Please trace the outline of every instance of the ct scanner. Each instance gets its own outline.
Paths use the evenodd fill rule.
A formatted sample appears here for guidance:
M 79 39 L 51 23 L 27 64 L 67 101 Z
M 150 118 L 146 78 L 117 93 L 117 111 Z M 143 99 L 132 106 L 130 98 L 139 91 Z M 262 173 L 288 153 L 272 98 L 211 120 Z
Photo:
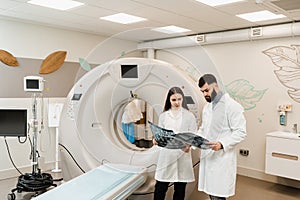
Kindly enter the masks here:
M 156 162 L 159 151 L 159 147 L 153 146 L 149 148 L 139 147 L 127 141 L 123 134 L 121 120 L 125 106 L 132 100 L 131 91 L 147 104 L 147 111 L 146 119 L 157 123 L 158 115 L 162 112 L 166 96 L 169 89 L 174 86 L 181 87 L 185 95 L 189 98 L 188 105 L 190 109 L 199 121 L 200 115 L 199 109 L 204 103 L 202 96 L 196 82 L 187 74 L 171 64 L 160 60 L 145 58 L 120 58 L 98 66 L 94 68 L 83 76 L 74 86 L 69 93 L 61 115 L 60 128 L 60 142 L 67 150 L 61 149 L 61 162 L 64 180 L 70 180 L 82 174 L 82 171 L 90 171 L 106 163 L 121 164 L 125 164 L 129 166 L 141 166 L 146 168 L 146 178 L 142 186 L 135 190 L 130 199 L 151 199 L 155 181 L 153 177 L 154 175 Z M 146 122 L 142 131 L 149 139 L 150 129 Z M 74 157 L 72 159 L 69 153 Z

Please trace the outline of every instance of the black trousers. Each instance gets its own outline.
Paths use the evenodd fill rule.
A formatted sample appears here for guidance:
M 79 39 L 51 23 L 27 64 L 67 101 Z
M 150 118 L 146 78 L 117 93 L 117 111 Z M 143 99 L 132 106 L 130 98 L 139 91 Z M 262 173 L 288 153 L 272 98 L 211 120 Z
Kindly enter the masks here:
M 224 197 L 220 197 L 209 195 L 210 199 L 213 200 L 226 200 L 226 198 Z
M 154 200 L 164 200 L 169 186 L 169 182 L 164 182 L 156 181 L 154 195 Z M 174 182 L 174 187 L 173 200 L 184 200 L 185 196 L 185 192 L 186 184 L 188 183 L 184 182 Z

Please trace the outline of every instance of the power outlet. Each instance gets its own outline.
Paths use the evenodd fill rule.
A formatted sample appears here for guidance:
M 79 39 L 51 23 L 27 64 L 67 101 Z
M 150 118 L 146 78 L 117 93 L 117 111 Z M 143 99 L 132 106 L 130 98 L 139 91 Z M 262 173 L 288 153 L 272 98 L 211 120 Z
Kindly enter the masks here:
M 240 155 L 244 156 L 248 156 L 249 154 L 249 150 L 241 149 L 239 151 Z

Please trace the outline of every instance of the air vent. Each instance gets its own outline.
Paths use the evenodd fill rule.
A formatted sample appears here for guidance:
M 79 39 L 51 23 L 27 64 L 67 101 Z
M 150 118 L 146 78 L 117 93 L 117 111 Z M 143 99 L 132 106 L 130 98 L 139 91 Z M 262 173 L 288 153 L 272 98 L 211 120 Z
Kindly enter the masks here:
M 251 37 L 260 37 L 264 34 L 263 33 L 262 27 L 257 27 L 259 28 L 251 28 Z
M 196 35 L 195 39 L 197 43 L 204 43 L 205 41 L 205 35 Z
M 280 8 L 286 11 L 291 11 L 300 10 L 300 1 L 298 0 L 282 0 L 278 1 L 275 1 L 271 2 L 271 3 Z

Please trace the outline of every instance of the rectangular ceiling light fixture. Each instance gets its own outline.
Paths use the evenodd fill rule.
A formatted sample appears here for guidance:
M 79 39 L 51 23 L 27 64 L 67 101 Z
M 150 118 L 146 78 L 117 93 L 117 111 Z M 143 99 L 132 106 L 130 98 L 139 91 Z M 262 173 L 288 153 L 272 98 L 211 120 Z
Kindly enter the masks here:
M 152 29 L 154 31 L 165 33 L 169 34 L 180 33 L 191 31 L 191 30 L 176 26 L 172 25 L 170 26 L 160 27 Z
M 269 11 L 265 10 L 262 11 L 254 12 L 250 13 L 246 13 L 237 15 L 236 16 L 249 21 L 252 22 L 264 21 L 269 20 L 283 18 L 287 16 L 280 14 L 275 14 Z
M 31 0 L 26 3 L 29 3 L 35 5 L 51 8 L 59 10 L 66 10 L 74 8 L 80 6 L 84 5 L 85 4 L 77 1 L 69 0 Z
M 244 0 L 195 0 L 199 2 L 213 7 L 218 6 L 229 4 L 239 2 L 246 1 Z
M 139 22 L 147 20 L 147 19 L 131 15 L 123 13 L 120 13 L 116 14 L 103 17 L 100 17 L 100 19 L 109 21 L 117 23 L 126 24 L 136 23 Z

